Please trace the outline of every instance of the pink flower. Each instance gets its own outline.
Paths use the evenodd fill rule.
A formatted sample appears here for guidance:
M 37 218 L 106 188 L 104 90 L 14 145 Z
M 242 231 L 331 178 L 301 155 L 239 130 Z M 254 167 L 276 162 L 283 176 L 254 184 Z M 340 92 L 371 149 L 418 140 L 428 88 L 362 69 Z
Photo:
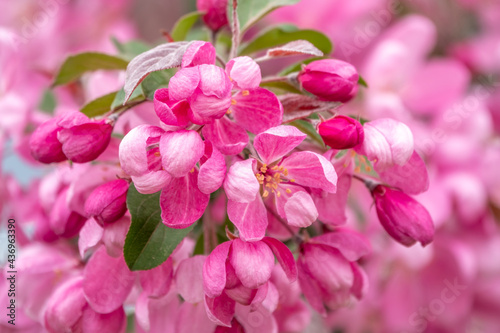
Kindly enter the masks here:
M 127 210 L 126 203 L 127 189 L 128 191 L 129 183 L 123 179 L 117 179 L 104 184 L 98 187 L 90 194 L 85 203 L 85 212 L 88 217 L 92 217 L 101 225 L 113 222 L 117 220 L 123 216 Z
M 201 125 L 212 123 L 215 119 L 219 119 L 224 116 L 231 104 L 231 83 L 227 75 L 222 68 L 216 66 L 211 64 L 203 64 L 192 67 L 185 67 L 179 70 L 170 80 L 168 89 L 158 89 L 155 93 L 155 110 L 159 117 L 165 124 L 175 126 L 185 126 L 190 122 Z M 194 60 L 201 62 L 209 60 L 202 58 Z M 191 63 L 194 59 L 190 59 L 187 63 Z
M 320 123 L 318 127 L 318 131 L 326 145 L 327 145 L 334 149 L 345 149 L 352 148 L 363 142 L 364 138 L 364 131 L 362 125 L 356 120 L 350 117 L 340 115 Z
M 202 41 L 193 41 L 190 45 L 184 54 L 182 58 L 181 68 L 192 67 L 204 64 L 215 65 L 216 57 L 216 52 L 215 48 L 211 43 Z
M 268 283 L 274 266 L 274 255 L 278 259 L 289 280 L 294 282 L 297 277 L 296 265 L 292 253 L 284 244 L 274 238 L 264 237 L 262 241 L 252 242 L 246 242 L 238 238 L 221 244 L 207 257 L 203 267 L 203 282 L 205 294 L 205 304 L 210 318 L 219 325 L 230 327 L 237 302 L 243 305 L 257 305 L 265 299 L 268 293 L 269 287 Z
M 325 59 L 312 62 L 305 66 L 298 76 L 298 80 L 302 88 L 324 100 L 345 102 L 351 99 L 356 88 L 359 76 L 354 66 L 344 61 L 333 59 Z
M 169 227 L 184 228 L 192 224 L 201 217 L 209 201 L 209 194 L 221 187 L 226 171 L 225 160 L 218 150 L 212 146 L 209 142 L 205 143 L 196 131 L 181 130 L 173 132 L 166 132 L 155 126 L 142 125 L 135 128 L 126 135 L 120 144 L 119 155 L 122 169 L 130 175 L 138 191 L 142 193 L 153 193 L 162 190 L 160 201 L 163 222 Z M 195 166 L 199 161 L 200 167 Z
M 395 165 L 404 165 L 409 161 L 414 151 L 414 144 L 412 132 L 406 125 L 401 122 L 388 118 L 383 118 L 369 122 L 364 125 L 364 131 L 365 137 L 363 143 L 356 148 L 356 151 L 366 156 L 375 163 L 375 167 L 379 167 L 381 169 Z
M 51 296 L 47 303 L 46 309 L 44 313 L 44 321 L 45 327 L 50 333 L 79 332 L 93 332 L 100 331 L 112 333 L 120 333 L 126 328 L 126 316 L 122 306 L 109 313 L 100 313 L 95 311 L 88 303 L 84 295 L 83 280 L 82 276 L 76 276 L 59 287 Z
M 231 59 L 226 66 L 226 72 L 229 76 L 233 84 L 233 89 L 237 89 L 237 92 L 232 96 L 231 105 L 227 115 L 221 119 L 217 120 L 203 128 L 203 135 L 207 138 L 225 155 L 234 155 L 239 154 L 248 143 L 248 136 L 245 131 L 258 134 L 272 127 L 282 124 L 283 110 L 281 103 L 275 94 L 268 90 L 259 87 L 261 80 L 261 71 L 259 66 L 254 60 L 246 56 Z
M 237 227 L 243 240 L 250 241 L 260 240 L 264 237 L 268 222 L 267 209 L 263 199 L 267 200 L 270 209 L 276 210 L 277 214 L 291 225 L 298 227 L 307 227 L 315 221 L 318 214 L 312 198 L 308 192 L 308 188 L 316 188 L 331 192 L 336 192 L 337 175 L 331 163 L 319 154 L 307 151 L 295 152 L 289 156 L 284 157 L 302 142 L 306 136 L 293 126 L 279 126 L 270 129 L 256 136 L 254 142 L 255 151 L 259 154 L 260 159 L 251 158 L 247 160 L 235 162 L 231 167 L 224 182 L 224 188 L 228 199 L 228 215 L 230 219 Z
M 433 240 L 434 232 L 434 224 L 427 210 L 418 202 L 403 192 L 382 185 L 378 185 L 372 190 L 378 217 L 382 225 L 392 238 L 404 245 L 410 246 L 418 241 L 424 246 L 428 244 Z
M 113 126 L 106 120 L 91 120 L 83 114 L 79 112 L 70 112 L 49 120 L 37 128 L 30 139 L 30 149 L 34 158 L 43 163 L 59 162 L 68 159 L 76 163 L 85 163 L 95 160 L 107 147 L 110 141 Z
M 197 7 L 199 11 L 205 12 L 205 15 L 203 16 L 203 20 L 205 23 L 211 30 L 216 31 L 228 24 L 227 14 L 226 13 L 228 0 L 197 0 Z
M 367 278 L 364 272 L 355 262 L 363 256 L 369 254 L 371 250 L 368 241 L 359 233 L 345 229 L 339 229 L 335 232 L 330 232 L 314 238 L 301 245 L 301 255 L 298 261 L 299 280 L 302 291 L 312 307 L 320 313 L 326 316 L 327 310 L 334 310 L 347 304 L 353 296 L 358 299 L 362 297 L 367 287 Z

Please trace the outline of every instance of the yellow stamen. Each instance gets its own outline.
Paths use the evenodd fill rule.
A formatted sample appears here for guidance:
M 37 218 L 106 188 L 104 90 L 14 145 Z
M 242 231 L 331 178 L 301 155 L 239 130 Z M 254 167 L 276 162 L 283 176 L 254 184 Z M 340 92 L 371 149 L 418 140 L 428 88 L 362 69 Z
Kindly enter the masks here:
M 281 192 L 278 191 L 277 194 L 278 199 L 281 195 Z
M 157 157 L 160 157 L 161 153 L 160 155 L 160 152 L 155 152 L 153 155 Z
M 229 108 L 226 112 L 226 114 L 231 114 L 232 112 L 231 108 L 230 110 Z
M 190 171 L 190 173 L 193 173 L 195 169 L 193 167 Z
M 295 182 L 295 179 L 290 179 L 290 182 L 293 182 L 291 183 Z
M 243 96 L 247 96 L 251 93 L 247 90 L 243 90 L 242 93 Z
M 285 168 L 283 172 L 284 176 L 288 176 L 288 170 L 286 169 Z
M 262 196 L 264 198 L 268 197 L 269 193 L 267 190 L 265 190 Z
M 234 99 L 231 99 L 231 105 L 236 105 L 237 103 L 238 102 Z
M 290 189 L 286 189 L 286 193 L 290 194 L 291 192 L 291 190 Z

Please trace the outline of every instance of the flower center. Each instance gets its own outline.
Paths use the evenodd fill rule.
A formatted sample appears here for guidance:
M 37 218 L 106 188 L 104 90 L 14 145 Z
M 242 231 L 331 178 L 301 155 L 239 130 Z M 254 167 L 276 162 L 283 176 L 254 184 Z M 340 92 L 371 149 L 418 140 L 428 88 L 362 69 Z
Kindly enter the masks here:
M 295 179 L 285 179 L 288 175 L 288 170 L 282 166 L 275 166 L 268 168 L 267 164 L 263 164 L 255 175 L 258 181 L 262 186 L 263 190 L 262 196 L 265 198 L 271 193 L 275 193 L 279 197 L 281 196 L 281 192 L 278 189 L 278 185 L 282 182 L 295 182 Z M 286 189 L 286 193 L 291 193 L 291 189 Z

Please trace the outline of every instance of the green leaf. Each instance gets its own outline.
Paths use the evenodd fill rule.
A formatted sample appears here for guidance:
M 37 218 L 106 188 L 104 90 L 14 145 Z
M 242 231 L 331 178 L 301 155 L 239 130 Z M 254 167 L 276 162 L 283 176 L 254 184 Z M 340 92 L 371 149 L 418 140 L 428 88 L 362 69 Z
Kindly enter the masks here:
M 141 41 L 136 40 L 132 40 L 128 42 L 123 43 L 114 37 L 112 37 L 111 40 L 121 57 L 128 60 L 132 59 L 138 55 L 147 51 L 152 47 L 146 44 Z
M 270 88 L 268 89 L 276 90 L 298 94 L 302 94 L 302 92 L 296 87 L 290 83 L 288 82 L 282 81 L 279 81 L 275 82 L 267 82 L 261 83 L 260 87 Z
M 288 123 L 291 125 L 297 128 L 301 131 L 306 134 L 313 140 L 320 144 L 323 147 L 325 147 L 324 143 L 321 137 L 317 132 L 313 126 L 313 125 L 306 121 L 302 120 L 295 120 L 295 121 Z
M 53 114 L 57 104 L 56 98 L 51 90 L 45 90 L 43 94 L 40 102 L 38 106 L 39 110 L 45 112 L 43 113 Z
M 118 108 L 122 107 L 125 101 L 125 92 L 123 88 L 122 89 L 118 91 L 111 105 L 111 109 L 114 110 Z M 129 100 L 129 102 L 134 102 L 140 100 L 142 100 L 146 98 L 144 95 L 143 91 L 142 86 L 139 85 L 133 92 Z
M 52 86 L 56 86 L 66 84 L 76 80 L 86 72 L 98 70 L 125 70 L 127 67 L 128 61 L 118 57 L 102 53 L 92 52 L 87 52 L 78 54 L 68 57 L 62 65 L 56 77 Z
M 297 40 L 307 40 L 315 46 L 325 54 L 331 54 L 333 46 L 329 38 L 321 32 L 314 30 L 300 30 L 293 25 L 286 24 L 275 27 L 273 27 L 265 31 L 260 34 L 247 44 L 243 48 L 240 52 L 240 55 L 246 55 L 254 53 L 258 51 L 270 48 Z
M 280 75 L 278 76 L 285 76 L 291 73 L 295 72 L 299 72 L 301 69 L 302 65 L 306 65 L 314 61 L 329 58 L 327 57 L 313 57 L 315 58 L 311 58 L 300 61 L 286 68 L 278 74 Z
M 169 69 L 150 73 L 141 83 L 142 89 L 144 94 L 148 99 L 153 100 L 154 98 L 154 94 L 157 89 L 164 88 L 168 87 L 168 84 L 171 77 L 176 73 L 176 69 Z
M 127 193 L 127 206 L 133 219 L 125 241 L 124 252 L 125 260 L 128 266 L 132 271 L 141 270 L 147 270 L 158 266 L 166 260 L 177 246 L 186 236 L 193 229 L 194 225 L 184 229 L 173 229 L 166 226 L 162 223 L 161 214 L 161 209 L 159 204 L 160 192 L 154 194 L 144 195 L 139 193 L 136 189 L 132 183 Z
M 292 5 L 297 3 L 301 0 L 238 0 L 238 5 L 237 10 L 240 27 L 241 34 L 243 34 L 248 28 L 254 24 L 259 20 L 272 11 L 278 8 L 283 6 Z M 228 1 L 227 13 L 231 25 L 232 23 L 232 0 Z
M 203 14 L 202 12 L 191 12 L 179 18 L 175 24 L 171 31 L 171 37 L 176 41 L 181 41 L 185 40 L 189 32 L 193 26 Z
M 366 82 L 363 77 L 359 76 L 358 83 L 360 85 L 366 87 L 364 88 L 368 88 L 368 84 Z
M 82 107 L 82 108 L 79 110 L 90 118 L 96 117 L 104 114 L 112 109 L 112 104 L 115 99 L 118 92 L 113 92 L 108 94 L 91 101 Z

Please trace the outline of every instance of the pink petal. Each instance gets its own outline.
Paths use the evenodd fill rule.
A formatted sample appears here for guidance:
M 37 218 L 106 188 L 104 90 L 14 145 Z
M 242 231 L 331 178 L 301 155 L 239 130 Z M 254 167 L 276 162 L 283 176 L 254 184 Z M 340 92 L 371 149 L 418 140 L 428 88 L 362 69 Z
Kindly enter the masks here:
M 234 267 L 236 275 L 244 286 L 253 289 L 260 287 L 270 279 L 272 270 L 274 266 L 274 257 L 272 252 L 265 242 L 246 242 L 239 239 L 235 239 L 232 246 L 232 250 L 229 256 L 230 263 Z
M 221 68 L 217 66 L 213 65 L 200 65 L 199 70 L 201 78 L 200 87 L 202 93 L 206 96 L 214 96 L 220 99 L 230 97 L 232 85 L 225 71 Z
M 191 109 L 190 118 L 193 123 L 200 124 L 211 124 L 214 120 L 222 118 L 227 112 L 231 104 L 231 98 L 230 93 L 221 98 L 213 95 L 206 96 L 208 95 L 203 94 L 201 90 L 197 89 L 193 95 L 188 99 Z
M 268 129 L 264 132 L 257 135 L 254 141 L 254 146 L 257 152 L 264 163 L 269 164 L 281 158 L 287 154 L 300 144 L 307 136 L 295 127 L 291 126 L 279 126 Z
M 416 74 L 403 89 L 402 94 L 403 101 L 408 108 L 417 113 L 430 114 L 436 111 L 441 111 L 450 106 L 461 98 L 469 85 L 470 75 L 466 67 L 456 60 L 448 59 L 429 60 Z
M 321 222 L 336 226 L 346 223 L 346 217 L 345 212 L 347 204 L 348 194 L 351 184 L 351 175 L 344 173 L 338 178 L 337 185 L 337 189 L 336 193 L 330 193 L 322 191 L 319 195 L 313 195 L 313 199 L 318 212 L 318 217 Z
M 208 155 L 208 159 L 202 164 L 199 170 L 198 180 L 198 184 L 200 191 L 206 194 L 210 194 L 220 188 L 224 180 L 226 172 L 226 165 L 224 157 L 217 148 L 213 147 L 211 143 L 206 141 L 205 144 L 205 154 Z
M 245 129 L 255 134 L 258 134 L 282 123 L 283 113 L 283 106 L 275 94 L 268 90 L 261 88 L 254 88 L 256 89 L 241 91 L 232 97 L 236 103 L 230 107 L 236 123 Z
M 383 168 L 394 164 L 403 165 L 411 158 L 414 150 L 414 144 L 412 132 L 405 124 L 389 118 L 383 118 L 369 122 L 364 125 L 365 138 L 362 144 L 356 150 L 365 155 L 371 160 L 375 160 L 379 167 Z
M 290 225 L 297 227 L 304 228 L 310 226 L 318 217 L 318 212 L 314 203 L 311 197 L 308 193 L 304 192 L 296 192 L 286 203 L 284 207 L 285 212 L 287 221 Z
M 297 278 L 297 268 L 294 257 L 290 250 L 286 245 L 279 241 L 273 238 L 269 237 L 265 237 L 263 240 L 271 249 L 276 257 L 286 275 L 290 282 L 294 282 Z
M 83 278 L 79 276 L 67 281 L 56 289 L 56 290 L 50 297 L 47 303 L 44 315 L 44 323 L 46 328 L 51 332 L 67 332 L 72 331 L 73 326 L 78 322 L 83 312 L 83 310 L 87 305 L 83 292 L 82 285 Z
M 241 323 L 242 329 L 240 329 L 246 333 L 274 333 L 278 332 L 278 326 L 274 317 L 267 309 L 262 306 L 257 307 L 257 309 L 253 311 L 252 307 L 246 307 L 236 303 L 236 311 L 235 316 L 237 320 Z
M 214 47 L 211 43 L 202 41 L 193 41 L 189 46 L 184 54 L 182 58 L 181 68 L 196 66 L 203 64 L 209 64 L 214 65 L 216 58 L 216 51 Z
M 81 324 L 82 332 L 99 332 L 120 333 L 125 332 L 127 322 L 127 318 L 125 312 L 123 308 L 119 308 L 111 313 L 105 314 L 98 313 L 93 310 L 90 306 L 87 306 L 83 312 Z
M 234 315 L 235 301 L 230 298 L 224 293 L 216 298 L 210 298 L 207 296 L 205 296 L 205 306 L 207 313 L 209 319 L 218 325 L 222 326 L 231 327 L 231 321 Z
M 132 180 L 138 192 L 144 194 L 150 194 L 158 192 L 170 182 L 172 178 L 169 173 L 163 170 L 150 172 L 140 176 L 131 176 Z
M 228 216 L 231 221 L 238 229 L 241 239 L 248 241 L 258 241 L 264 237 L 268 223 L 267 216 L 267 211 L 260 195 L 257 195 L 254 201 L 247 203 L 241 203 L 230 200 L 228 202 L 227 208 Z
M 78 242 L 79 253 L 83 259 L 88 250 L 96 246 L 100 241 L 102 237 L 103 233 L 103 228 L 93 219 L 89 219 L 85 223 L 80 231 Z
M 300 284 L 301 289 L 305 297 L 313 309 L 314 309 L 322 315 L 326 317 L 326 311 L 321 297 L 322 291 L 319 286 L 317 281 L 309 273 L 303 262 L 299 261 L 298 264 L 298 280 Z
M 356 261 L 363 256 L 365 256 L 371 253 L 371 246 L 367 238 L 359 232 L 343 228 L 339 228 L 334 232 L 326 233 L 312 239 L 311 242 L 326 245 L 338 249 L 347 260 L 352 261 Z
M 177 268 L 175 275 L 175 279 L 178 293 L 186 302 L 193 303 L 197 303 L 203 301 L 204 297 L 203 282 L 203 274 L 204 264 L 207 257 L 205 256 L 198 255 L 182 261 Z
M 86 299 L 94 310 L 100 313 L 110 313 L 121 307 L 130 292 L 134 282 L 135 276 L 128 268 L 122 255 L 120 258 L 114 258 L 107 255 L 105 248 L 102 246 L 96 251 L 85 266 L 83 287 Z
M 166 295 L 170 289 L 171 284 L 173 276 L 173 262 L 170 256 L 166 261 L 159 266 L 149 270 L 139 272 L 140 279 L 140 283 L 144 293 L 150 297 L 158 298 Z
M 247 160 L 235 162 L 230 168 L 224 182 L 224 190 L 229 200 L 242 203 L 246 203 L 254 201 L 259 192 L 260 186 L 258 181 L 254 173 L 256 162 L 254 159 L 247 159 Z
M 202 132 L 205 139 L 210 141 L 223 155 L 235 155 L 240 153 L 248 143 L 248 134 L 240 126 L 225 117 L 220 118 L 222 119 L 216 120 L 212 123 L 204 126 Z
M 164 224 L 172 228 L 185 228 L 191 225 L 199 219 L 203 214 L 209 202 L 210 196 L 201 192 L 198 188 L 197 181 L 198 173 L 195 169 L 193 172 L 189 172 L 186 176 L 179 178 L 173 178 L 169 184 L 163 188 L 160 196 L 161 216 Z
M 164 131 L 159 127 L 147 125 L 139 125 L 130 131 L 122 140 L 119 147 L 119 156 L 121 168 L 128 174 L 132 176 L 141 176 L 149 171 L 148 164 L 147 143 L 149 138 L 159 138 Z
M 368 282 L 369 284 L 368 278 L 365 272 L 359 265 L 355 263 L 351 263 L 351 267 L 354 275 L 354 281 L 351 289 L 351 293 L 358 299 L 360 299 L 367 293 L 368 289 Z
M 184 302 L 180 307 L 179 312 L 177 316 L 176 321 L 175 333 L 214 333 L 216 328 L 216 324 L 209 319 L 205 308 L 204 304 L 192 304 L 188 302 Z
M 203 268 L 203 286 L 207 297 L 213 298 L 221 295 L 226 285 L 226 262 L 230 248 L 231 248 L 232 242 L 228 241 L 217 246 L 206 259 Z
M 406 164 L 402 165 L 397 165 L 379 170 L 376 164 L 375 169 L 379 175 L 381 180 L 393 187 L 396 187 L 409 194 L 418 194 L 427 191 L 429 184 L 429 177 L 425 163 L 415 150 Z
M 131 220 L 130 216 L 125 216 L 111 224 L 105 224 L 104 229 L 102 240 L 106 248 L 108 255 L 115 257 L 120 257 L 123 252 L 123 248 L 125 243 L 125 239 L 131 224 Z
M 230 297 L 232 299 L 240 304 L 246 305 L 250 305 L 252 303 L 256 296 L 257 292 L 260 288 L 258 289 L 251 289 L 239 284 L 237 287 L 225 290 L 226 295 Z M 263 286 L 260 287 L 268 286 L 267 285 L 267 284 Z
M 203 155 L 205 150 L 204 143 L 199 135 L 196 131 L 180 130 L 178 131 L 165 133 L 161 136 L 160 143 L 160 150 L 162 158 L 162 164 L 165 171 L 166 171 L 175 177 L 182 177 L 192 170 Z
M 154 105 L 155 111 L 158 116 L 162 122 L 168 125 L 175 126 L 185 126 L 189 123 L 189 119 L 188 115 L 189 111 L 189 104 L 185 100 L 178 102 L 174 102 L 170 101 L 168 89 L 164 88 L 165 89 L 157 89 L 154 95 Z
M 191 68 L 184 68 L 180 70 L 170 79 L 168 89 L 169 99 L 173 101 L 180 101 L 188 98 L 194 93 L 200 82 L 200 73 L 198 67 L 193 67 Z
M 320 155 L 309 151 L 303 151 L 301 152 L 297 152 L 283 159 L 283 161 L 279 165 L 284 167 L 288 172 L 287 179 L 294 179 L 297 184 L 314 188 L 319 188 L 327 192 L 336 192 L 337 175 L 333 166 L 327 159 Z
M 241 89 L 254 89 L 259 87 L 262 77 L 260 68 L 258 64 L 251 58 L 247 56 L 242 56 L 231 59 L 226 66 L 226 72 L 234 83 L 236 88 Z

